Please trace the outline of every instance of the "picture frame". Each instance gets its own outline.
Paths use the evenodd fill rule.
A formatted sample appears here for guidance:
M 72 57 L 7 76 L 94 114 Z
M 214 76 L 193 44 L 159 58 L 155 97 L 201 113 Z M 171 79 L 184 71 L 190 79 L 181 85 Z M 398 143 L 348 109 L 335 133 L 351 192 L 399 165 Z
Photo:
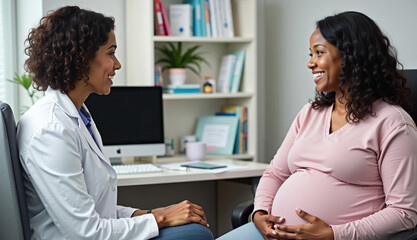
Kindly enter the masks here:
M 232 155 L 234 147 L 239 118 L 235 116 L 200 116 L 197 124 L 196 133 L 197 141 L 200 141 L 206 143 L 206 155 Z

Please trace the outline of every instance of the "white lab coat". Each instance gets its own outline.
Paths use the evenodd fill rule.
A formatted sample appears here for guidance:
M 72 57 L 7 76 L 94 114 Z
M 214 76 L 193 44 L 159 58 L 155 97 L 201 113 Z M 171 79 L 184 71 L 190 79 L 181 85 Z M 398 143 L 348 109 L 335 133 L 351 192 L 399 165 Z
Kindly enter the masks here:
M 18 125 L 17 139 L 21 163 L 25 171 L 25 186 L 30 218 L 30 226 L 33 231 L 32 239 L 127 239 L 147 239 L 157 236 L 159 232 L 155 217 L 151 214 L 146 214 L 138 217 L 130 218 L 131 214 L 137 209 L 117 206 L 117 179 L 115 171 L 111 166 L 108 158 L 103 154 L 101 137 L 93 120 L 91 123 L 93 132 L 97 145 L 82 120 L 75 106 L 66 94 L 48 88 L 44 97 L 25 113 Z

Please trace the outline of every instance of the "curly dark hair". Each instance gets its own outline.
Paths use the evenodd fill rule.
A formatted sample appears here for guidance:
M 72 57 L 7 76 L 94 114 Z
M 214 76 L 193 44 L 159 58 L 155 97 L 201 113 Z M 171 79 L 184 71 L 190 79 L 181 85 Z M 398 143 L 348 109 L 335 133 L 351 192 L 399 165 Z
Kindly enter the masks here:
M 391 45 L 389 40 L 381 31 L 374 21 L 362 13 L 350 11 L 327 17 L 317 22 L 316 25 L 323 37 L 330 43 L 337 47 L 339 53 L 343 61 L 339 77 L 341 81 L 339 88 L 343 94 L 342 99 L 346 93 L 343 91 L 343 87 L 347 82 L 349 86 L 348 91 L 350 97 L 346 105 L 347 114 L 346 120 L 356 122 L 365 118 L 368 114 L 374 116 L 372 108 L 372 102 L 379 98 L 388 103 L 394 105 L 399 105 L 407 111 L 411 111 L 410 90 L 406 85 L 406 79 L 403 73 L 403 66 L 398 60 L 395 48 Z M 312 105 L 315 110 L 324 107 L 332 105 L 335 101 L 335 92 L 320 92 L 316 90 L 316 95 Z
M 100 13 L 82 9 L 76 6 L 66 6 L 56 10 L 41 19 L 38 27 L 31 30 L 25 42 L 29 45 L 25 48 L 25 52 L 29 57 L 25 63 L 25 70 L 33 74 L 34 88 L 45 91 L 48 87 L 67 93 L 75 88 L 75 83 L 84 78 L 88 81 L 88 75 L 90 70 L 89 63 L 95 56 L 97 51 L 101 45 L 106 44 L 108 40 L 108 35 L 114 28 L 114 18 L 105 16 Z

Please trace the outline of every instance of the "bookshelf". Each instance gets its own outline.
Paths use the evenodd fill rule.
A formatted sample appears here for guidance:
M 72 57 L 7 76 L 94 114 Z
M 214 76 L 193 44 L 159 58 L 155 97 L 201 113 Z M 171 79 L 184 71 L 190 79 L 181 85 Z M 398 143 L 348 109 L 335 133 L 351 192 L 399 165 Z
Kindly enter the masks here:
M 194 135 L 198 117 L 204 115 L 213 115 L 224 105 L 240 105 L 248 107 L 248 150 L 246 154 L 239 154 L 231 156 L 208 156 L 209 159 L 224 158 L 240 159 L 257 162 L 257 141 L 258 137 L 257 130 L 258 115 L 257 110 L 257 41 L 256 37 L 257 5 L 256 0 L 232 0 L 232 6 L 235 36 L 231 38 L 159 36 L 154 36 L 153 0 L 126 0 L 126 55 L 127 85 L 133 86 L 138 85 L 154 86 L 154 62 L 159 57 L 154 47 L 162 44 L 182 42 L 184 49 L 200 44 L 202 53 L 211 66 L 202 65 L 201 77 L 197 77 L 192 72 L 187 73 L 186 83 L 204 83 L 204 76 L 212 76 L 217 80 L 221 57 L 233 50 L 244 49 L 246 53 L 245 62 L 240 91 L 236 93 L 222 93 L 174 94 L 164 94 L 164 117 L 165 137 L 175 139 L 175 157 L 158 157 L 158 161 L 185 160 L 185 156 L 179 154 L 181 136 Z M 169 16 L 169 4 L 183 4 L 183 0 L 162 0 Z M 169 82 L 168 77 L 165 72 L 164 76 L 164 86 Z

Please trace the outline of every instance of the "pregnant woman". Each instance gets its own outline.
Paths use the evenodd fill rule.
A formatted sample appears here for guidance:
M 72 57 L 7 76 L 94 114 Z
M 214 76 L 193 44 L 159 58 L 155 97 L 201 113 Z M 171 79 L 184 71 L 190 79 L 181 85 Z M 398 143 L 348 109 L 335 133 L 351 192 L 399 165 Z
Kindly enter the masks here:
M 221 237 L 222 240 L 231 239 L 385 239 L 398 232 L 414 228 L 417 222 L 417 193 L 415 185 L 417 181 L 417 131 L 415 123 L 406 111 L 410 109 L 409 90 L 405 87 L 406 79 L 396 67 L 401 67 L 387 37 L 383 35 L 378 27 L 369 17 L 357 12 L 345 12 L 317 21 L 317 28 L 310 37 L 310 59 L 307 66 L 312 72 L 316 86 L 316 95 L 314 100 L 304 106 L 298 114 L 289 130 L 285 139 L 261 179 L 256 193 L 254 210 L 251 222 Z

